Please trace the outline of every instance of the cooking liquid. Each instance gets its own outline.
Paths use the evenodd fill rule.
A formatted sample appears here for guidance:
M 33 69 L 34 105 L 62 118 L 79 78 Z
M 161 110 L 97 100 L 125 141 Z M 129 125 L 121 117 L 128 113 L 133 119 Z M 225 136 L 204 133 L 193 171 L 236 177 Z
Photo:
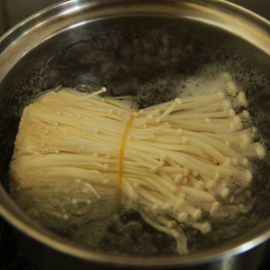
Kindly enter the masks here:
M 82 92 L 93 92 L 104 86 L 108 89 L 107 96 L 131 96 L 131 100 L 141 108 L 168 101 L 177 97 L 204 96 L 220 91 L 224 91 L 226 84 L 222 76 L 224 72 L 229 73 L 238 87 L 247 94 L 250 105 L 248 109 L 252 117 L 253 125 L 258 127 L 258 132 L 254 140 L 261 141 L 261 135 L 267 147 L 268 142 L 265 136 L 269 126 L 260 124 L 265 121 L 267 106 L 258 106 L 258 101 L 268 94 L 269 83 L 262 73 L 240 58 L 223 51 L 203 47 L 196 44 L 182 42 L 184 38 L 175 33 L 163 31 L 153 32 L 140 33 L 107 33 L 107 38 L 103 35 L 79 43 L 53 56 L 46 62 L 38 66 L 29 77 L 24 80 L 13 97 L 13 104 L 21 109 L 37 96 L 41 92 L 61 85 L 65 87 L 73 87 Z M 146 223 L 136 212 L 118 208 L 116 194 L 104 195 L 102 201 L 95 201 L 86 194 L 83 201 L 79 184 L 66 190 L 64 189 L 51 194 L 42 189 L 36 197 L 29 198 L 24 210 L 39 223 L 57 233 L 77 242 L 98 250 L 116 254 L 130 254 L 148 256 L 160 254 L 175 254 L 176 243 L 172 237 L 158 231 Z M 270 213 L 269 207 L 265 204 L 261 207 L 262 200 L 267 200 L 269 194 L 260 188 L 265 185 L 263 175 L 269 173 L 266 164 L 268 160 L 268 154 L 264 161 L 251 160 L 253 172 L 253 181 L 250 187 L 236 195 L 233 202 L 226 203 L 221 214 L 214 217 L 208 217 L 211 221 L 213 229 L 209 234 L 203 235 L 195 229 L 184 228 L 188 241 L 189 251 L 191 252 L 223 242 L 247 231 Z M 248 213 L 235 211 L 235 205 L 243 204 L 249 208 Z M 35 208 L 36 199 L 43 201 L 44 209 Z M 18 114 L 14 117 L 19 117 L 22 110 L 17 110 Z M 15 193 L 14 199 L 19 201 Z M 87 200 L 91 200 L 91 204 L 87 204 Z

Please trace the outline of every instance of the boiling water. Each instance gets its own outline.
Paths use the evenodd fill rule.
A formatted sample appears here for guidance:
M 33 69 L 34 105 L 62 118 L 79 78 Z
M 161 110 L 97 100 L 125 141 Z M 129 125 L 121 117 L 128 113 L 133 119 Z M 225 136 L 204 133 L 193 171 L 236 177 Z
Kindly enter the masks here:
M 225 84 L 220 75 L 227 71 L 231 75 L 237 86 L 246 93 L 250 104 L 248 109 L 252 117 L 253 125 L 257 126 L 267 148 L 269 148 L 269 142 L 267 136 L 270 129 L 270 106 L 268 102 L 270 95 L 270 86 L 268 81 L 262 73 L 238 57 L 227 52 L 209 48 L 187 41 L 185 37 L 173 32 L 157 31 L 135 33 L 123 32 L 111 32 L 80 42 L 53 56 L 45 62 L 36 67 L 30 75 L 22 81 L 12 98 L 8 107 L 2 116 L 1 137 L 1 153 L 5 153 L 2 164 L 4 164 L 2 170 L 7 173 L 6 169 L 12 152 L 14 138 L 23 108 L 42 92 L 60 85 L 64 87 L 72 87 L 82 92 L 93 92 L 104 86 L 108 89 L 107 96 L 129 96 L 141 108 L 171 100 L 177 96 L 204 95 L 224 90 Z M 105 196 L 103 200 L 89 206 L 85 204 L 79 204 L 75 207 L 71 202 L 76 196 L 76 190 L 71 194 L 67 192 L 59 192 L 58 196 L 46 193 L 45 189 L 40 191 L 44 194 L 39 199 L 44 201 L 44 209 L 35 209 L 35 198 L 29 201 L 29 206 L 26 210 L 29 215 L 44 226 L 63 236 L 95 249 L 115 254 L 130 254 L 148 256 L 160 254 L 174 254 L 176 244 L 173 238 L 154 229 L 145 222 L 138 213 L 126 211 L 118 208 L 116 196 Z M 213 229 L 209 234 L 203 235 L 196 230 L 185 228 L 190 252 L 223 242 L 245 232 L 270 215 L 269 188 L 264 176 L 270 174 L 267 157 L 262 161 L 253 160 L 254 177 L 250 188 L 236 196 L 235 203 L 253 205 L 250 213 L 240 213 L 237 217 L 232 204 L 226 205 L 228 215 L 216 217 L 212 222 Z M 68 222 L 58 222 L 58 216 L 64 216 L 64 212 L 71 217 Z M 45 208 L 48 214 L 41 213 Z M 258 136 L 255 140 L 262 140 Z

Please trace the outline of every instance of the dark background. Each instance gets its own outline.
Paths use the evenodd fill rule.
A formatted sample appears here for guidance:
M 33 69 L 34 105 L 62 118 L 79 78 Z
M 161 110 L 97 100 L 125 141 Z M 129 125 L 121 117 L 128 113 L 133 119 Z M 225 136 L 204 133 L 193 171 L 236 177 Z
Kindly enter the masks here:
M 61 1 L 57 0 L 0 0 L 0 36 L 10 28 L 26 18 L 42 9 Z M 21 251 L 12 233 L 10 226 L 0 219 L 0 270 L 34 270 L 33 265 L 32 267 L 28 260 Z M 232 0 L 230 1 L 253 11 L 269 20 L 270 20 L 270 0 Z M 270 270 L 270 255 L 268 255 L 259 270 Z

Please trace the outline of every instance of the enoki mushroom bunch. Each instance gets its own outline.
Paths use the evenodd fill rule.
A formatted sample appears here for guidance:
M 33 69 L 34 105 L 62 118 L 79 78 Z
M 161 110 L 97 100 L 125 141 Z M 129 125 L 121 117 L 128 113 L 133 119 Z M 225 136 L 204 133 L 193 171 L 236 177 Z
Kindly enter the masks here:
M 227 99 L 227 94 L 220 92 L 209 96 L 184 98 L 135 111 L 117 99 L 99 97 L 106 89 L 104 88 L 94 94 L 84 94 L 68 89 L 48 92 L 24 110 L 15 144 L 15 148 L 10 169 L 12 191 L 21 195 L 30 191 L 41 190 L 43 186 L 53 192 L 77 185 L 81 187 L 97 200 L 102 200 L 102 189 L 117 194 L 114 198 L 126 209 L 138 211 L 147 222 L 157 229 L 173 236 L 177 241 L 177 251 L 181 254 L 188 253 L 187 241 L 182 228 L 186 226 L 200 230 L 204 234 L 211 231 L 210 217 L 218 211 L 221 203 L 233 200 L 234 189 L 244 188 L 251 182 L 252 177 L 247 156 L 262 158 L 266 155 L 264 148 L 261 144 L 251 142 L 256 129 L 249 124 L 249 113 L 245 110 L 237 115 L 232 106 L 247 106 L 246 96 L 241 92 L 231 100 Z M 63 211 L 63 215 L 59 215 L 59 219 L 70 219 L 69 215 Z M 91 200 L 87 199 L 87 204 L 91 204 Z

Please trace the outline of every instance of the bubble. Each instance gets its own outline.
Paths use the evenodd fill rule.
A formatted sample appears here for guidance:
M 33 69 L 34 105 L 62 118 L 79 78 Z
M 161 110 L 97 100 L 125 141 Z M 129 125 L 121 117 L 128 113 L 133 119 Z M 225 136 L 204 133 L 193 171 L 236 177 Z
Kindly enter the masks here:
M 52 206 L 55 207 L 59 207 L 62 203 L 62 199 L 58 197 L 52 197 L 49 199 Z
M 83 193 L 80 189 L 77 189 L 77 190 L 70 193 L 69 194 L 70 200 L 66 200 L 64 204 L 64 207 L 66 211 L 70 214 L 74 216 L 82 216 L 91 214 L 91 213 L 93 209 L 93 205 L 90 203 L 93 199 L 91 195 Z

